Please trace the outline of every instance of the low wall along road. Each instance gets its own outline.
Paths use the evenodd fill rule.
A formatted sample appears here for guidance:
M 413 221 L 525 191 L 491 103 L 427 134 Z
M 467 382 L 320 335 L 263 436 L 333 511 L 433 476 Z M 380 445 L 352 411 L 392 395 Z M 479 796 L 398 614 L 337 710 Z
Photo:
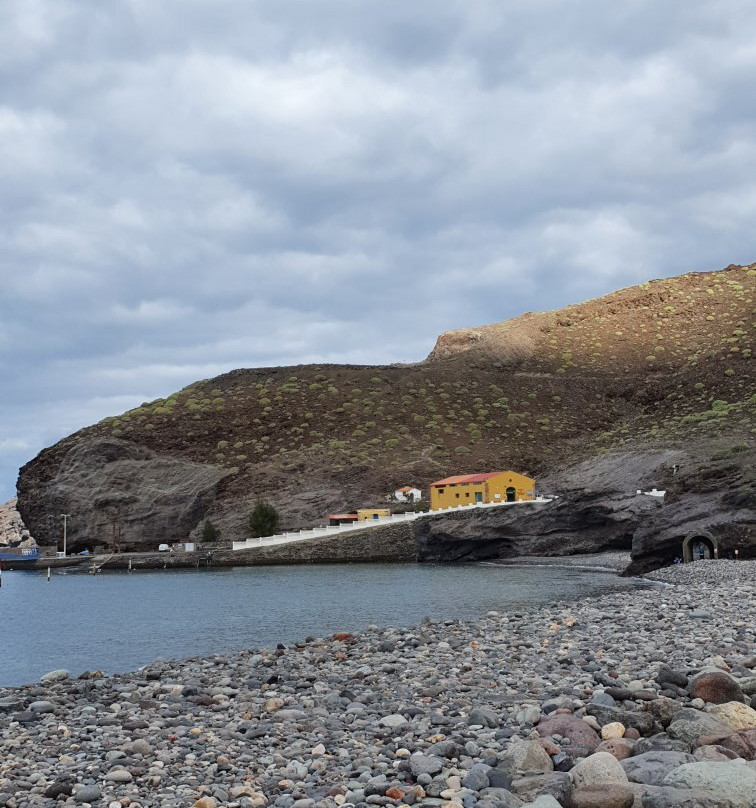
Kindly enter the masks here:
M 518 506 L 552 502 L 552 498 L 539 497 L 534 500 L 523 500 L 515 502 L 473 503 L 467 505 L 423 512 L 411 512 L 395 514 L 377 519 L 333 526 L 323 526 L 261 538 L 256 538 L 232 543 L 232 550 L 237 551 L 277 545 L 308 539 L 320 538 L 394 524 L 413 521 L 419 518 L 454 512 L 463 512 L 468 510 Z

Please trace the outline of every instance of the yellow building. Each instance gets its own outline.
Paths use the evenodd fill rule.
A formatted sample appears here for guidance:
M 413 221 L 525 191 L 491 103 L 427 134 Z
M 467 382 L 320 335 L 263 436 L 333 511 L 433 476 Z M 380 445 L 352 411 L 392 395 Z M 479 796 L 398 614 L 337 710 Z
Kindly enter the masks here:
M 390 516 L 391 512 L 389 509 L 357 509 L 357 521 L 377 520 L 377 519 Z
M 535 480 L 513 471 L 501 471 L 478 474 L 452 476 L 430 484 L 430 505 L 432 510 L 463 506 L 476 503 L 511 502 L 535 500 Z

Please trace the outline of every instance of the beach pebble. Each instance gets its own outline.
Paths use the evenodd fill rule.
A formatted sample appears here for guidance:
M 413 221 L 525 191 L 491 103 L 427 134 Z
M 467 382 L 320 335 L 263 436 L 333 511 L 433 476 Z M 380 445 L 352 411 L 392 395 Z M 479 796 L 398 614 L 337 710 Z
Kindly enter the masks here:
M 505 611 L 472 620 L 425 620 L 417 626 L 367 628 L 275 647 L 152 664 L 140 671 L 112 676 L 63 677 L 18 688 L 0 688 L 0 804 L 28 808 L 84 803 L 111 808 L 369 808 L 373 806 L 425 808 L 619 807 L 635 803 L 644 808 L 732 808 L 743 803 L 731 780 L 750 785 L 756 757 L 755 711 L 746 703 L 756 696 L 756 625 L 746 617 L 756 612 L 755 562 L 709 562 L 678 566 L 653 574 L 669 585 L 607 593 L 587 599 Z M 721 701 L 723 694 L 745 694 Z

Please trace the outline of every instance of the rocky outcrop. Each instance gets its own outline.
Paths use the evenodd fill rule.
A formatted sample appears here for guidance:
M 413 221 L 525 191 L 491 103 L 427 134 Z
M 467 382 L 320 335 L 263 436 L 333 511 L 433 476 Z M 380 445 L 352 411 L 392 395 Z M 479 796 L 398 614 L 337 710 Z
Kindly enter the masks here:
M 528 555 L 558 556 L 615 549 L 630 549 L 633 560 L 628 572 L 634 575 L 661 566 L 682 555 L 682 543 L 691 535 L 705 534 L 717 539 L 717 548 L 722 557 L 730 557 L 737 548 L 741 559 L 756 556 L 756 522 L 752 481 L 753 452 L 743 452 L 734 457 L 706 460 L 681 451 L 612 453 L 571 467 L 543 480 L 544 489 L 559 496 L 555 501 L 502 508 L 454 512 L 415 523 L 419 559 L 427 561 L 468 561 Z M 653 486 L 669 490 L 665 498 L 637 495 L 637 489 L 647 490 Z
M 0 547 L 5 546 L 23 547 L 35 545 L 35 543 L 24 523 L 17 509 L 17 501 L 15 498 L 0 506 Z
M 22 474 L 19 491 L 21 515 L 41 544 L 56 544 L 60 539 L 62 521 L 58 515 L 68 513 L 67 527 L 68 551 L 73 552 L 100 545 L 119 550 L 154 549 L 159 542 L 184 541 L 213 502 L 217 485 L 226 474 L 216 467 L 160 456 L 145 447 L 114 438 L 90 438 L 74 442 L 46 480 L 33 473 Z M 38 472 L 49 470 L 43 465 L 37 464 Z
M 597 552 L 615 549 L 630 549 L 634 531 L 644 516 L 659 509 L 661 504 L 649 498 L 598 492 L 566 497 L 547 503 L 454 513 L 421 520 L 416 523 L 419 558 L 424 561 L 469 561 L 527 555 L 555 556 Z

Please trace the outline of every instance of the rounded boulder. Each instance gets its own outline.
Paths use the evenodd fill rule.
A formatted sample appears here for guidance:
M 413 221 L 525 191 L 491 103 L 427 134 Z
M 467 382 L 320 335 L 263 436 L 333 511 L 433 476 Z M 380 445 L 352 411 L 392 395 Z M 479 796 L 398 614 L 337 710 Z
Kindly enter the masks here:
M 576 789 L 592 786 L 599 786 L 613 784 L 624 785 L 628 784 L 628 778 L 622 766 L 614 756 L 607 752 L 598 752 L 582 760 L 570 771 L 570 777 Z
M 729 674 L 723 671 L 710 669 L 701 672 L 692 678 L 689 685 L 689 693 L 692 698 L 699 698 L 708 703 L 715 704 L 721 704 L 732 701 L 742 702 L 743 693 L 737 681 Z

